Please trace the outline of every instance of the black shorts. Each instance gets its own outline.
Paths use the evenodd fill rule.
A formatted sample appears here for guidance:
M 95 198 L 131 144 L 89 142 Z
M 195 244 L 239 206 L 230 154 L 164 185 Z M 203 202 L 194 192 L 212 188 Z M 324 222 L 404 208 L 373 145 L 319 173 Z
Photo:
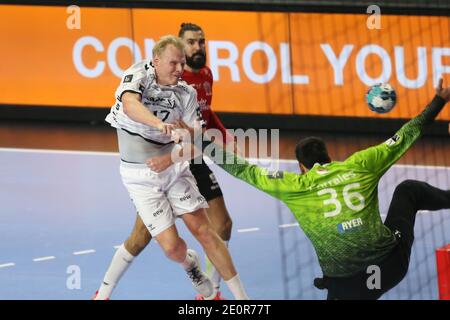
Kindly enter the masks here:
M 379 267 L 380 283 L 380 287 L 369 289 L 367 283 L 371 281 L 370 277 L 374 276 L 374 272 L 370 269 L 366 268 L 362 271 L 349 277 L 336 278 L 324 276 L 322 285 L 328 289 L 327 300 L 374 300 L 378 299 L 385 293 L 397 285 L 406 275 L 408 268 L 411 249 L 409 245 L 398 238 L 398 243 L 388 255 L 380 262 L 372 264 Z
M 316 287 L 328 288 L 328 299 L 378 299 L 382 295 L 397 285 L 405 276 L 408 270 L 412 247 L 414 240 L 414 229 L 416 214 L 418 210 L 437 210 L 450 208 L 450 191 L 436 188 L 424 182 L 412 180 L 406 180 L 397 186 L 394 193 L 384 225 L 395 235 L 397 244 L 383 260 L 378 263 L 371 263 L 380 267 L 381 284 L 380 289 L 368 289 L 367 282 L 369 278 L 372 274 L 366 270 L 368 266 L 361 272 L 346 278 L 324 277 L 317 285 L 315 280 Z
M 197 164 L 190 163 L 190 169 L 197 182 L 197 185 L 201 194 L 205 197 L 206 201 L 209 201 L 218 197 L 222 197 L 223 195 L 220 187 L 216 179 L 214 174 L 207 165 L 202 161 L 201 163 Z

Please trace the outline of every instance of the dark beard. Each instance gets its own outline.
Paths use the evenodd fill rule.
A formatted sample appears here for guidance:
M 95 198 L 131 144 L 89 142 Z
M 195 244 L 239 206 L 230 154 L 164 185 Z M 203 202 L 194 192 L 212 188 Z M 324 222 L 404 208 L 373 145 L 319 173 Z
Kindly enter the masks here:
M 200 69 L 204 67 L 206 63 L 206 54 L 202 52 L 198 52 L 196 53 L 190 57 L 186 57 L 186 63 L 190 68 L 195 69 Z

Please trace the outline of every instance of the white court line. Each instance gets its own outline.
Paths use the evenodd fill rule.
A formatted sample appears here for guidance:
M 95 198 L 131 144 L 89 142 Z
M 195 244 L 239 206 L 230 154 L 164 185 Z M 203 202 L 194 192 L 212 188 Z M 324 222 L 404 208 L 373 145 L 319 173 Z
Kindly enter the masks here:
M 285 224 L 279 225 L 279 228 L 283 228 L 296 227 L 300 225 L 297 223 L 292 223 L 290 224 Z
M 245 229 L 238 229 L 237 232 L 242 232 L 240 233 L 245 232 L 251 232 L 258 231 L 261 229 L 257 228 L 249 228 Z
M 432 169 L 437 170 L 435 169 L 442 170 L 446 170 L 450 169 L 450 167 L 442 166 L 425 165 L 421 165 L 403 164 L 398 164 L 394 165 L 392 166 L 394 167 L 401 168 L 405 168 L 424 169 Z
M 52 260 L 56 258 L 55 256 L 47 256 L 45 257 L 41 257 L 33 259 L 34 262 L 38 262 L 43 261 Z
M 112 156 L 119 157 L 119 152 L 105 152 L 91 151 L 69 150 L 43 149 L 37 149 L 15 148 L 0 148 L 0 152 L 6 152 L 39 153 L 62 154 L 85 155 L 89 155 Z M 392 167 L 416 168 L 433 169 L 450 169 L 450 167 L 443 166 L 423 165 L 397 164 Z M 248 161 L 252 163 L 267 162 L 274 161 L 269 158 L 247 158 Z M 278 159 L 277 162 L 284 163 L 297 164 L 297 160 L 289 159 Z M 206 161 L 211 161 L 208 157 Z
M 247 158 L 245 159 L 251 163 L 265 163 L 265 164 L 273 162 L 278 162 L 292 164 L 298 164 L 298 161 L 293 159 L 281 159 L 263 158 Z
M 80 255 L 94 253 L 97 251 L 93 249 L 89 249 L 87 250 L 73 252 L 73 255 Z
M 1 153 L 2 152 L 8 152 L 29 153 L 39 153 L 60 154 L 67 154 L 86 155 L 90 155 L 111 156 L 119 156 L 119 152 L 110 152 L 90 151 L 70 150 L 66 150 L 44 149 L 36 149 L 14 148 L 0 148 Z
M 4 264 L 0 264 L 0 268 L 12 267 L 15 266 L 15 263 L 8 263 Z

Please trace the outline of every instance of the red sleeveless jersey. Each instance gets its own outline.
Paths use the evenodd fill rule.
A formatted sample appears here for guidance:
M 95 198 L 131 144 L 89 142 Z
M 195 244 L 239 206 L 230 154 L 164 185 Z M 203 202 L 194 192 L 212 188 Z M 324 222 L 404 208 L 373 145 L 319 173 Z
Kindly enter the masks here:
M 202 115 L 203 120 L 206 122 L 206 129 L 214 128 L 220 130 L 224 139 L 224 143 L 231 138 L 231 140 L 233 139 L 227 131 L 216 114 L 212 111 L 211 107 L 212 95 L 213 79 L 211 71 L 209 67 L 205 66 L 198 72 L 192 72 L 185 70 L 182 75 L 182 79 L 190 85 L 194 87 L 197 92 L 197 99 Z

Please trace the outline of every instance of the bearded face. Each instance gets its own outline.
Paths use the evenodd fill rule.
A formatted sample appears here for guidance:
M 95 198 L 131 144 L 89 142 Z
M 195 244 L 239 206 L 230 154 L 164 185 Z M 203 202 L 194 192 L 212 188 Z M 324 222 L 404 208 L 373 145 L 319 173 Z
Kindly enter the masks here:
M 190 56 L 186 56 L 186 64 L 193 69 L 200 69 L 204 67 L 206 63 L 206 52 L 199 50 Z
M 206 64 L 206 48 L 205 39 L 203 31 L 186 31 L 182 37 L 182 39 L 185 45 L 186 61 L 186 65 L 190 68 L 196 70 L 203 68 Z

